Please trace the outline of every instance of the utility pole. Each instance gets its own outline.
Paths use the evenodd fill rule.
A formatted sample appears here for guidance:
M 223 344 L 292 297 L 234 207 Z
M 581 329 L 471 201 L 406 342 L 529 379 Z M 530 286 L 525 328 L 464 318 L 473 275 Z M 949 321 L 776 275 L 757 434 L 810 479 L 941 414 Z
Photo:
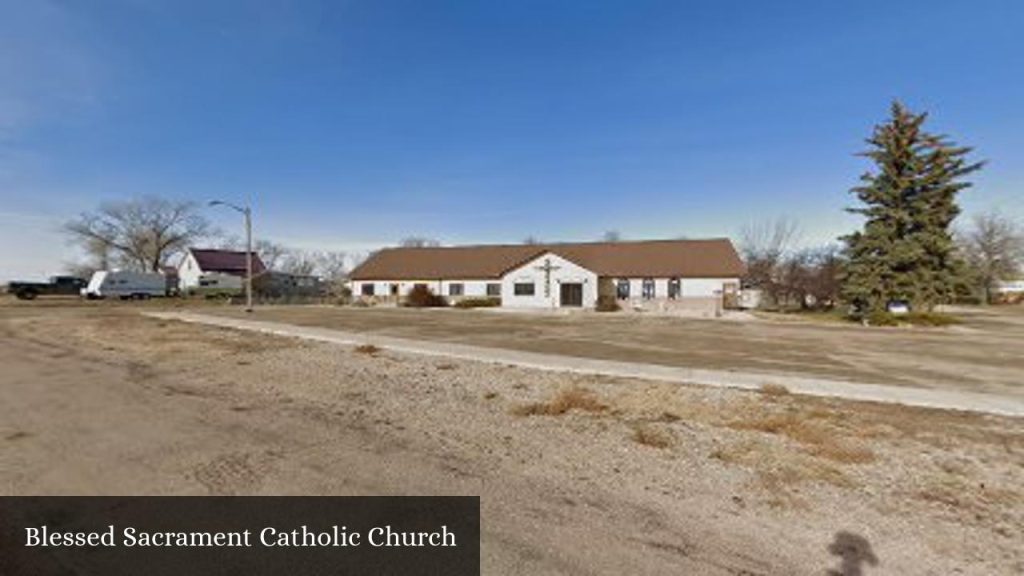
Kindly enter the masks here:
M 251 215 L 251 206 L 247 206 L 241 207 L 228 202 L 217 200 L 209 202 L 209 206 L 215 206 L 222 205 L 233 209 L 243 214 L 245 223 L 246 235 L 246 277 L 245 282 L 246 304 L 245 311 L 251 313 L 253 310 L 253 292 L 252 288 L 253 272 L 253 245 Z

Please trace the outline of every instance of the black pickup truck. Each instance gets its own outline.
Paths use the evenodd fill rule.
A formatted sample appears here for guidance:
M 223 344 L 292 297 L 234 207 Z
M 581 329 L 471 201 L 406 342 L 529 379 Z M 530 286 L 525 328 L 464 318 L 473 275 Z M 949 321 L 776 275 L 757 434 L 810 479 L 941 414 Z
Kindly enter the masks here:
M 87 285 L 87 281 L 81 278 L 70 276 L 55 276 L 50 278 L 49 282 L 9 282 L 7 289 L 8 293 L 14 294 L 18 299 L 31 300 L 39 296 L 48 295 L 80 295 L 81 289 Z

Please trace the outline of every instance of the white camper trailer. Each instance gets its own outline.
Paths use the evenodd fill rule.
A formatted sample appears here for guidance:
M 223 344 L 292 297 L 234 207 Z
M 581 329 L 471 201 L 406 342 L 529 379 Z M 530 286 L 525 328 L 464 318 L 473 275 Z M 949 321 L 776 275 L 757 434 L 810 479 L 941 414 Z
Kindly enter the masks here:
M 117 297 L 123 299 L 135 298 L 140 299 L 147 299 L 154 296 L 165 296 L 167 292 L 167 281 L 164 275 L 157 273 L 144 273 L 113 270 L 115 271 L 98 271 L 94 273 L 87 287 L 82 290 L 83 296 L 90 299 L 109 298 Z

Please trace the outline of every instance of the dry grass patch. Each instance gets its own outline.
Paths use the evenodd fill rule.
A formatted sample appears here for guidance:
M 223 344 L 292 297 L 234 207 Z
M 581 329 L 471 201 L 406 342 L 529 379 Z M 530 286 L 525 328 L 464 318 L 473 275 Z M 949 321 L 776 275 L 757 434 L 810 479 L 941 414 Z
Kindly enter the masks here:
M 723 462 L 729 464 L 750 464 L 755 463 L 753 455 L 771 449 L 764 442 L 751 440 L 745 440 L 740 442 L 728 443 L 718 447 L 709 454 L 709 457 Z
M 776 435 L 784 436 L 804 444 L 819 444 L 828 440 L 829 432 L 820 424 L 809 418 L 807 414 L 795 412 L 786 412 L 779 414 L 757 414 L 744 418 L 732 421 L 728 426 L 737 430 L 751 430 Z
M 874 452 L 870 449 L 859 444 L 848 441 L 833 442 L 811 446 L 807 450 L 811 455 L 842 464 L 865 464 L 874 462 L 877 458 Z
M 786 386 L 773 383 L 768 383 L 762 385 L 759 389 L 760 393 L 766 396 L 772 397 L 787 396 L 791 394 L 790 390 Z
M 789 409 L 783 413 L 755 414 L 728 423 L 729 427 L 738 430 L 751 430 L 784 437 L 803 445 L 807 453 L 813 456 L 844 464 L 861 464 L 873 462 L 876 458 L 874 452 L 856 440 L 842 427 L 836 426 L 837 416 L 824 409 L 802 410 Z
M 368 355 L 374 357 L 378 355 L 382 352 L 382 349 L 377 346 L 370 344 L 358 345 L 360 346 L 355 347 L 354 352 L 358 354 Z
M 74 316 L 76 322 L 68 321 L 67 317 L 39 317 L 32 331 L 36 333 L 59 333 L 63 343 L 76 344 L 83 350 L 97 349 L 145 355 L 159 362 L 196 353 L 208 354 L 227 353 L 231 354 L 262 353 L 304 347 L 305 343 L 296 339 L 231 329 L 197 325 L 179 321 L 166 321 L 142 316 L 132 309 L 104 306 L 105 307 L 84 309 Z
M 708 456 L 727 464 L 739 465 L 749 468 L 755 473 L 758 485 L 769 494 L 769 503 L 773 505 L 795 502 L 794 487 L 807 482 L 817 482 L 843 488 L 852 487 L 856 484 L 838 468 L 831 464 L 808 454 L 793 451 L 766 441 L 746 439 L 738 442 L 725 443 L 713 451 Z
M 950 474 L 940 474 L 927 481 L 911 495 L 922 501 L 943 505 L 956 512 L 964 513 L 969 521 L 980 521 L 988 516 L 999 516 L 1007 511 L 1024 505 L 1024 494 L 1015 490 L 986 484 Z
M 572 410 L 576 410 L 595 413 L 608 411 L 608 406 L 600 401 L 595 393 L 588 389 L 580 387 L 573 387 L 561 391 L 546 402 L 531 403 L 515 408 L 512 413 L 521 416 L 548 415 L 562 415 Z
M 660 449 L 665 449 L 670 447 L 673 443 L 673 437 L 669 433 L 647 425 L 641 425 L 634 428 L 632 438 L 635 442 L 642 445 Z

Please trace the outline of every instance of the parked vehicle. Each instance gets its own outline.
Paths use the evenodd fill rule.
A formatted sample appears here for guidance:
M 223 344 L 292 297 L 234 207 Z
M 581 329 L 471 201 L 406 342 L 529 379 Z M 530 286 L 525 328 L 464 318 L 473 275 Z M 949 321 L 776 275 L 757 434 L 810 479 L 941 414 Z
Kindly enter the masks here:
M 55 276 L 50 278 L 48 282 L 10 282 L 7 289 L 8 293 L 14 294 L 18 299 L 31 300 L 39 296 L 60 295 L 78 295 L 86 283 L 84 279 L 72 276 Z
M 897 315 L 907 315 L 911 310 L 909 302 L 902 300 L 892 300 L 887 305 L 887 310 L 890 314 Z
M 132 299 L 147 299 L 151 297 L 167 295 L 167 281 L 164 275 L 159 273 L 145 273 L 114 270 L 116 271 L 99 271 L 95 272 L 89 282 L 87 287 L 82 290 L 82 295 L 89 299 L 111 298 Z

